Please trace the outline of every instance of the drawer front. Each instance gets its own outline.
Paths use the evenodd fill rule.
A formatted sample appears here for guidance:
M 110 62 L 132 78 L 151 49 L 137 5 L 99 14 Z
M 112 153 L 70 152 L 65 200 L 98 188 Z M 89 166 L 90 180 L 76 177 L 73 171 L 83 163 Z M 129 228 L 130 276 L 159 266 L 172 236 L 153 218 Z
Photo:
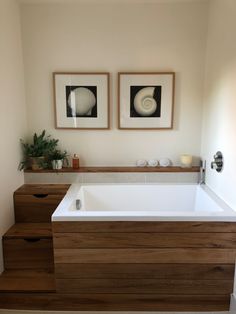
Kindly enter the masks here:
M 14 197 L 15 219 L 17 223 L 40 222 L 51 222 L 51 217 L 56 208 L 64 197 L 63 195 L 59 195 L 37 194 L 34 195 L 14 195 Z
M 4 263 L 5 269 L 50 269 L 50 270 L 54 268 L 53 249 L 53 244 L 52 239 L 29 238 L 27 239 L 3 239 L 3 243 Z

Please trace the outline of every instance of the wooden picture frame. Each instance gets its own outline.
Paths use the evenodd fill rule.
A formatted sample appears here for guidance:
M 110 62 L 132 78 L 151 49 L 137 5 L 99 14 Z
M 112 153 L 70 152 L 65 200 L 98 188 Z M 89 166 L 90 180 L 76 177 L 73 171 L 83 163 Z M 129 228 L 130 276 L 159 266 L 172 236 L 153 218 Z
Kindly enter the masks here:
M 64 129 L 95 130 L 106 130 L 110 128 L 110 106 L 109 102 L 110 94 L 110 74 L 107 72 L 53 72 L 54 105 L 55 117 L 55 129 Z
M 175 72 L 118 72 L 118 128 L 128 130 L 164 130 L 173 129 L 174 100 L 175 84 Z

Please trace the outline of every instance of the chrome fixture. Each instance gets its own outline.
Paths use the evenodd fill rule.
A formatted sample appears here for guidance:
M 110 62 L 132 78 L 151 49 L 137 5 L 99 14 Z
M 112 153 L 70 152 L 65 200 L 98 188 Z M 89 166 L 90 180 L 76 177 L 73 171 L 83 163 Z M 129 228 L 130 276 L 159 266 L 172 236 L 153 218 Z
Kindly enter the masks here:
M 214 157 L 214 161 L 211 162 L 211 168 L 216 170 L 217 172 L 221 172 L 223 168 L 223 156 L 221 152 L 219 151 L 214 155 L 213 159 Z
M 79 210 L 81 209 L 82 204 L 80 199 L 77 199 L 76 202 L 76 209 Z
M 200 178 L 199 183 L 201 184 L 205 184 L 206 168 L 206 160 L 202 161 L 204 160 L 201 160 L 200 173 Z

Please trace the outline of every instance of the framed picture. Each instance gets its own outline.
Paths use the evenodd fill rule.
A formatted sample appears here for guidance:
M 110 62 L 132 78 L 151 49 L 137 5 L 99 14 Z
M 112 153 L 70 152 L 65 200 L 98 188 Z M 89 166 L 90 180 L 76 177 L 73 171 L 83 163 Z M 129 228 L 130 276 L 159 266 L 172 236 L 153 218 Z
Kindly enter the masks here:
M 55 114 L 55 127 L 58 129 L 109 129 L 109 73 L 75 73 L 53 72 L 54 92 Z
M 118 73 L 118 98 L 119 96 L 118 104 L 118 123 L 119 129 L 173 129 L 173 116 L 174 94 L 175 72 L 160 72 L 158 73 Z

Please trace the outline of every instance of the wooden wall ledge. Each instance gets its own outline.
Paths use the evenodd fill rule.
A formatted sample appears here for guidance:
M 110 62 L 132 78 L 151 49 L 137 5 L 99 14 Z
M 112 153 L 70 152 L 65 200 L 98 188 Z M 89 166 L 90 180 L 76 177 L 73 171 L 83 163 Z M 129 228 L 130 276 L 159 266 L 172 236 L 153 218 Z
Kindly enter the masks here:
M 74 169 L 70 167 L 64 168 L 60 170 L 45 169 L 41 170 L 35 171 L 28 169 L 24 171 L 27 173 L 126 173 L 124 172 L 133 173 L 147 172 L 154 173 L 159 172 L 166 173 L 170 172 L 171 173 L 188 173 L 199 172 L 201 167 L 197 167 L 185 168 L 174 166 L 170 166 L 172 167 L 81 167 L 77 169 Z

